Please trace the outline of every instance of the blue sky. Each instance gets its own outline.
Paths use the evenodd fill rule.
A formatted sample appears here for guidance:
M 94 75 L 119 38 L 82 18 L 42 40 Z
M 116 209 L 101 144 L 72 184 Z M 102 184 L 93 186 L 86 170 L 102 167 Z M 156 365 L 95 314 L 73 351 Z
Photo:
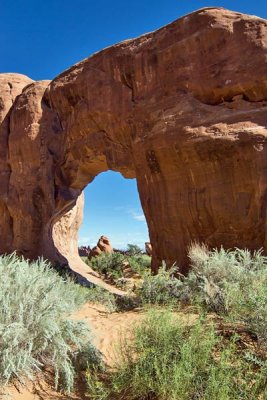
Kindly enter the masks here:
M 73 64 L 99 50 L 120 41 L 135 37 L 158 28 L 190 12 L 202 7 L 211 6 L 219 6 L 234 10 L 267 18 L 267 0 L 231 0 L 226 1 L 178 0 L 137 0 L 133 2 L 118 0 L 109 1 L 103 0 L 1 0 L 0 11 L 0 37 L 1 41 L 0 72 L 15 72 L 22 73 L 36 80 L 41 79 L 51 79 Z M 127 243 L 135 243 L 141 245 L 148 239 L 147 227 L 142 212 L 138 196 L 135 180 L 126 180 L 116 173 L 108 172 L 97 177 L 85 190 L 85 199 L 84 222 L 80 232 L 80 244 L 95 244 L 98 237 L 102 234 L 108 235 L 115 247 L 125 247 Z
M 103 234 L 109 237 L 113 246 L 117 248 L 125 248 L 128 243 L 138 244 L 140 247 L 144 247 L 144 242 L 148 240 L 147 226 L 140 203 L 135 179 L 125 179 L 118 173 L 109 171 L 98 175 L 92 183 L 88 185 L 85 191 L 85 204 L 83 225 L 80 230 L 80 244 L 95 244 L 100 236 Z

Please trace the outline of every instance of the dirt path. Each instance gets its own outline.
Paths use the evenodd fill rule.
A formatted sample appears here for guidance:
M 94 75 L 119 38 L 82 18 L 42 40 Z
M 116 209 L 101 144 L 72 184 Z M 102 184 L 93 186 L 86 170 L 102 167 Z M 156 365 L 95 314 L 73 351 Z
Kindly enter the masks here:
M 144 313 L 139 311 L 133 311 L 121 313 L 108 313 L 104 307 L 90 303 L 86 303 L 83 307 L 74 314 L 74 319 L 82 319 L 89 323 L 92 333 L 93 341 L 103 355 L 105 361 L 110 365 L 114 362 L 115 345 L 118 341 L 120 336 L 126 334 L 135 323 L 142 319 Z M 50 385 L 41 378 L 33 383 L 29 382 L 26 388 L 12 386 L 7 388 L 4 392 L 0 392 L 0 399 L 7 400 L 80 400 L 89 399 L 84 395 L 85 389 L 84 387 L 80 387 L 79 393 L 65 396 L 56 392 L 52 389 L 53 385 L 52 380 Z
M 108 313 L 104 307 L 90 303 L 86 303 L 74 314 L 74 318 L 85 320 L 91 328 L 93 341 L 102 354 L 106 363 L 111 366 L 114 363 L 116 355 L 116 345 L 119 341 L 120 337 L 124 337 L 129 335 L 133 326 L 140 321 L 141 321 L 145 314 L 144 310 L 139 310 L 120 313 Z M 53 385 L 52 379 L 50 378 L 51 384 L 47 383 L 42 377 L 33 383 L 29 383 L 26 388 L 17 388 L 14 386 L 7 388 L 4 393 L 0 393 L 0 399 L 7 400 L 84 400 L 89 398 L 85 396 L 85 387 L 79 387 L 77 392 L 73 395 L 63 395 L 56 392 L 52 389 Z M 181 319 L 186 323 L 193 323 L 196 319 L 198 315 L 192 314 L 178 313 L 179 319 Z
M 108 313 L 105 308 L 98 305 L 94 305 L 87 302 L 79 311 L 75 313 L 75 319 L 83 319 L 88 323 L 92 331 L 92 338 L 95 345 L 101 352 L 107 365 L 111 365 L 115 362 L 116 344 L 119 342 L 120 338 L 130 333 L 134 324 L 142 320 L 144 312 L 139 310 L 120 313 Z

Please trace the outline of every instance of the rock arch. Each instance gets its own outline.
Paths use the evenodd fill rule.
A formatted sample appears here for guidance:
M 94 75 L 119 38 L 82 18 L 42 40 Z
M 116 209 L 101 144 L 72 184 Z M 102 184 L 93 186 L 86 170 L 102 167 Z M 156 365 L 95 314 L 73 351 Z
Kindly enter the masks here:
M 0 100 L 2 124 L 0 129 L 0 171 L 1 177 L 0 208 L 1 212 L 0 231 L 0 252 L 17 250 L 30 258 L 40 255 L 62 262 L 60 244 L 55 245 L 52 232 L 54 224 L 74 207 L 85 186 L 99 173 L 109 169 L 120 172 L 125 177 L 136 177 L 142 206 L 145 214 L 153 247 L 153 269 L 164 259 L 169 265 L 177 261 L 184 273 L 187 269 L 186 248 L 194 240 L 203 241 L 212 246 L 266 248 L 267 161 L 266 146 L 267 73 L 266 58 L 267 22 L 259 18 L 216 8 L 205 8 L 188 15 L 156 31 L 108 48 L 71 67 L 52 81 L 32 82 L 29 78 L 14 74 L 0 74 Z

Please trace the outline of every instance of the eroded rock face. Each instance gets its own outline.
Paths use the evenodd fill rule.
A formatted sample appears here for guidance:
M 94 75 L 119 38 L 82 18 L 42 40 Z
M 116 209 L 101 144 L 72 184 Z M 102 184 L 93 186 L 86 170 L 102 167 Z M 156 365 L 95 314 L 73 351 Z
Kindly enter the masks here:
M 120 172 L 127 178 L 136 177 L 141 201 L 148 225 L 153 252 L 153 265 L 155 269 L 163 259 L 170 265 L 176 260 L 184 273 L 187 268 L 186 248 L 191 241 L 203 241 L 211 246 L 267 248 L 266 233 L 267 179 L 266 129 L 267 124 L 267 21 L 258 18 L 215 8 L 207 8 L 188 15 L 156 31 L 108 48 L 79 63 L 63 73 L 51 82 L 36 82 L 27 87 L 16 99 L 10 110 L 4 134 L 7 151 L 1 152 L 0 173 L 5 179 L 1 189 L 1 233 L 0 252 L 17 250 L 31 257 L 41 254 L 51 259 L 58 258 L 61 248 L 55 246 L 52 235 L 53 224 L 74 206 L 82 190 L 99 173 L 109 169 Z
M 25 86 L 31 84 L 33 81 L 29 78 L 23 75 L 9 73 L 11 74 L 0 74 L 0 233 L 1 251 L 2 253 L 11 252 L 13 249 L 13 243 L 14 235 L 12 215 L 10 210 L 11 206 L 9 201 L 10 179 L 12 172 L 11 166 L 9 160 L 9 147 L 10 125 L 10 110 L 16 98 L 22 91 Z
M 60 256 L 64 256 L 67 260 L 71 257 L 79 257 L 78 246 L 78 232 L 83 219 L 84 198 L 84 194 L 82 192 L 76 202 L 75 206 L 66 213 L 62 215 L 60 219 L 56 221 L 53 227 L 52 237 L 56 248 L 61 250 L 57 260 L 59 263 L 61 260 Z

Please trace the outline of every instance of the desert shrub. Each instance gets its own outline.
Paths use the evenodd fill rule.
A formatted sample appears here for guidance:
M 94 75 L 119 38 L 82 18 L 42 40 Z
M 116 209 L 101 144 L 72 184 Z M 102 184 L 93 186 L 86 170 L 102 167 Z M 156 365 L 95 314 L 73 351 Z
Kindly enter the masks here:
M 140 305 L 140 302 L 138 298 L 134 296 L 126 294 L 122 296 L 116 295 L 98 286 L 90 288 L 83 288 L 83 295 L 87 302 L 104 305 L 109 313 L 115 312 L 119 312 L 128 311 L 133 309 Z
M 188 296 L 194 302 L 198 302 L 205 306 L 210 310 L 223 314 L 233 321 L 244 323 L 267 345 L 267 258 L 263 256 L 261 250 L 253 252 L 246 250 L 237 249 L 233 250 L 226 250 L 222 249 L 208 250 L 204 245 L 192 245 L 189 251 L 189 255 L 192 266 L 192 270 L 184 281 L 184 286 L 187 287 Z
M 150 268 L 151 258 L 146 255 L 142 254 L 141 250 L 135 249 L 136 245 L 127 245 L 132 246 L 130 250 L 126 254 L 122 254 L 118 252 L 110 253 L 103 253 L 98 256 L 94 257 L 90 260 L 85 261 L 87 264 L 96 271 L 107 278 L 112 279 L 115 283 L 118 278 L 119 279 L 123 277 L 123 268 L 127 262 L 133 271 L 140 274 L 141 276 Z
M 116 299 L 115 295 L 100 287 L 96 286 L 97 287 L 87 288 L 86 287 L 84 295 L 86 299 L 86 301 L 91 302 L 89 303 L 101 304 L 105 306 L 109 312 L 112 312 L 117 311 Z
M 129 244 L 127 245 L 126 258 L 127 262 L 129 263 L 133 271 L 137 272 L 138 273 L 142 276 L 145 272 L 145 271 L 149 269 L 151 264 L 151 257 L 150 257 L 142 252 L 142 249 L 138 246 L 133 244 Z
M 181 279 L 182 285 L 181 284 L 180 299 L 184 304 L 190 304 L 198 307 L 203 310 L 208 311 L 215 312 L 219 314 L 226 314 L 226 304 L 225 300 L 224 291 L 218 285 L 214 284 L 212 278 L 208 279 L 205 275 L 201 275 L 194 272 L 195 271 L 190 271 L 189 274 Z
M 132 256 L 142 255 L 142 250 L 138 245 L 132 244 L 128 244 L 127 247 L 127 251 L 126 249 L 127 255 Z
M 97 371 L 98 373 L 105 370 L 105 366 L 103 361 L 102 354 L 90 341 L 87 341 L 84 345 L 74 352 L 73 361 L 74 366 L 76 371 L 84 371 L 88 370 Z
M 87 359 L 90 360 L 90 355 L 94 355 L 92 345 L 87 344 L 90 338 L 87 324 L 80 321 L 75 321 L 70 318 L 70 314 L 85 301 L 84 290 L 70 280 L 61 278 L 45 261 L 41 260 L 31 263 L 14 255 L 0 257 L 0 382 L 2 386 L 15 377 L 22 381 L 24 377 L 33 378 L 34 373 L 44 367 L 52 367 L 55 373 L 55 387 L 62 386 L 66 391 L 70 391 L 73 386 L 75 371 L 74 363 L 79 357 L 79 351 L 87 345 Z
M 146 273 L 150 271 L 151 262 L 151 258 L 148 256 L 144 254 L 139 254 L 137 255 L 127 256 L 127 261 L 134 272 L 138 273 L 142 278 Z
M 255 334 L 256 334 L 262 344 L 266 347 L 267 345 L 267 274 L 265 273 L 254 276 L 255 277 L 248 276 L 244 278 L 242 283 L 228 283 L 225 288 L 225 298 L 228 305 L 228 318 L 232 321 L 240 321 L 246 324 L 249 329 Z
M 225 282 L 238 282 L 242 281 L 244 273 L 252 274 L 265 272 L 267 268 L 267 258 L 263 256 L 261 250 L 251 252 L 248 250 L 239 249 L 237 248 L 233 250 L 226 250 L 222 248 L 210 250 L 204 245 L 194 244 L 189 247 L 189 257 L 191 262 L 192 270 L 198 274 L 204 276 L 208 279 L 212 279 L 214 283 L 222 287 Z
M 175 266 L 167 271 L 166 266 L 163 262 L 163 266 L 161 267 L 156 275 L 154 275 L 148 270 L 144 275 L 144 279 L 141 287 L 137 291 L 136 293 L 140 300 L 141 304 L 145 305 L 145 304 L 168 305 L 174 304 L 178 305 L 178 301 L 181 295 L 181 289 L 183 286 L 183 282 L 175 277 L 176 270 Z
M 92 267 L 95 271 L 99 272 L 100 274 L 108 276 L 114 279 L 114 280 L 122 277 L 122 270 L 123 262 L 125 261 L 125 257 L 123 254 L 116 252 L 112 253 L 103 253 L 98 256 L 94 257 L 90 260 L 88 261 L 88 265 Z
M 225 344 L 221 336 L 217 336 L 212 325 L 201 319 L 191 326 L 183 325 L 176 316 L 167 311 L 163 312 L 150 312 L 144 320 L 134 328 L 132 342 L 122 340 L 119 350 L 118 362 L 115 368 L 104 377 L 89 372 L 87 376 L 88 390 L 91 399 L 114 399 L 137 400 L 146 399 L 169 400 L 191 400 L 195 399 L 218 400 L 244 400 L 265 398 L 266 390 L 264 385 L 265 363 L 261 370 L 253 370 L 250 363 L 236 352 L 235 338 Z
M 109 385 L 107 380 L 108 380 L 104 374 L 100 375 L 98 370 L 87 370 L 86 375 L 87 390 L 87 394 L 91 400 L 115 400 L 115 398 L 112 399 L 110 396 L 111 389 Z
M 129 311 L 141 306 L 141 304 L 140 299 L 136 296 L 135 296 L 130 293 L 131 294 L 126 294 L 122 296 L 117 296 L 116 299 L 116 311 L 118 312 L 122 312 Z

